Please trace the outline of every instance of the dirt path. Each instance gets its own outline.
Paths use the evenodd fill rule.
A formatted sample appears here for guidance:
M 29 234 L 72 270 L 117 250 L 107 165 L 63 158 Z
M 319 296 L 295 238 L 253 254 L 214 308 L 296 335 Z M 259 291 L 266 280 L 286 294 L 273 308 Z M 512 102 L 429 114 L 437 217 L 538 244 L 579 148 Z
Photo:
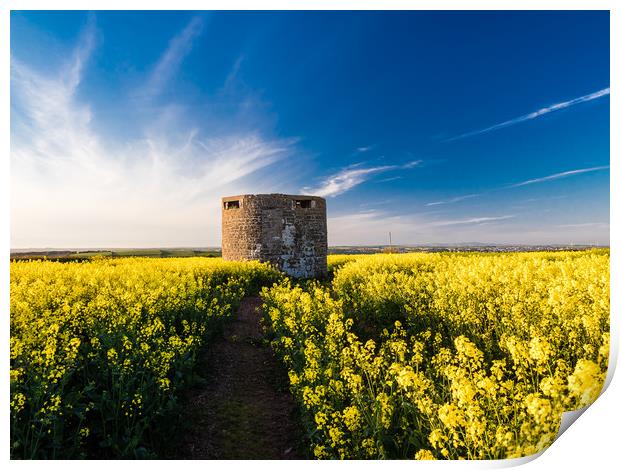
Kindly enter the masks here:
M 190 390 L 186 398 L 185 415 L 187 430 L 179 451 L 179 458 L 192 459 L 297 459 L 302 458 L 295 448 L 298 442 L 298 428 L 293 417 L 294 403 L 287 389 L 288 378 L 273 354 L 269 346 L 262 341 L 263 337 L 259 323 L 261 303 L 259 297 L 250 297 L 243 300 L 235 319 L 226 326 L 223 332 L 208 349 L 201 361 L 206 369 L 201 374 L 205 379 L 204 383 Z

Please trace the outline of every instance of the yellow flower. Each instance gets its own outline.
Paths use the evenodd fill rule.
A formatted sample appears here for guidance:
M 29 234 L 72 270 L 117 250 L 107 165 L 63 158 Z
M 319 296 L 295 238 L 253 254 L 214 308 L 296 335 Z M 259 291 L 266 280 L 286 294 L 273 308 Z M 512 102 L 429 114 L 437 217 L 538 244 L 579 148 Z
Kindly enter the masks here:
M 117 362 L 118 358 L 118 355 L 115 349 L 116 348 L 110 348 L 107 352 L 107 357 L 109 361 L 113 364 Z
M 164 391 L 168 391 L 170 388 L 170 380 L 167 378 L 160 378 L 159 380 L 159 384 L 160 388 Z
M 464 417 L 462 412 L 452 404 L 444 404 L 439 408 L 438 412 L 438 416 L 445 426 L 449 428 L 453 429 L 459 426 L 463 426 L 465 423 Z
M 345 408 L 343 412 L 343 416 L 344 422 L 347 427 L 350 431 L 354 432 L 360 429 L 362 424 L 361 416 L 359 411 L 356 406 L 350 406 Z
M 577 404 L 581 407 L 589 405 L 598 397 L 604 383 L 604 375 L 601 371 L 598 365 L 591 361 L 583 359 L 579 359 L 573 373 L 568 378 L 568 389 L 571 395 L 577 399 Z
M 549 359 L 552 354 L 552 350 L 550 345 L 548 341 L 543 338 L 536 337 L 530 340 L 529 354 L 532 359 L 541 365 L 545 365 Z
M 429 441 L 432 446 L 432 447 L 436 449 L 442 445 L 442 444 L 447 438 L 440 429 L 435 429 L 433 430 L 432 430 L 428 437 Z
M 24 394 L 22 393 L 17 393 L 12 396 L 10 405 L 13 412 L 18 413 L 23 409 L 26 402 L 26 398 Z
M 320 411 L 315 414 L 315 421 L 317 425 L 317 428 L 320 429 L 328 422 L 328 418 L 325 412 Z
M 415 458 L 417 460 L 436 460 L 434 456 L 431 451 L 424 449 L 422 449 L 417 452 L 416 451 Z
M 316 458 L 319 459 L 324 459 L 329 458 L 329 454 L 326 450 L 325 446 L 320 445 L 316 445 L 314 448 L 313 452 Z
M 328 431 L 328 434 L 331 440 L 331 445 L 336 447 L 342 443 L 342 440 L 344 435 L 342 431 L 336 427 L 330 427 Z

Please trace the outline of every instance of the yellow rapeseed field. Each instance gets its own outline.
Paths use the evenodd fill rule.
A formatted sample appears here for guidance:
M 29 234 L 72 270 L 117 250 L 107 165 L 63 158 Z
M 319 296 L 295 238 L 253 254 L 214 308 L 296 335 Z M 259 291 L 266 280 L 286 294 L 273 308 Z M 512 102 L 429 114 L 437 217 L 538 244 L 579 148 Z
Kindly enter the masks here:
M 605 381 L 609 348 L 609 250 L 594 250 L 582 252 L 549 252 L 506 254 L 444 254 L 368 255 L 331 258 L 335 275 L 331 285 L 311 283 L 295 287 L 287 280 L 262 292 L 272 345 L 288 369 L 292 392 L 303 409 L 305 426 L 316 458 L 500 459 L 529 455 L 548 447 L 556 436 L 562 412 L 586 406 L 596 399 Z
M 331 256 L 329 260 L 333 281 L 294 283 L 267 265 L 254 262 L 237 263 L 205 258 L 161 259 L 98 259 L 87 262 L 11 262 L 11 454 L 12 458 L 153 457 L 177 411 L 180 391 L 191 382 L 197 352 L 235 310 L 242 297 L 262 291 L 266 329 L 272 346 L 288 371 L 291 391 L 298 401 L 313 455 L 318 458 L 366 458 L 469 459 L 517 457 L 532 454 L 550 445 L 556 435 L 562 412 L 582 407 L 595 401 L 605 380 L 609 345 L 609 250 L 577 251 L 504 254 L 458 253 Z
M 206 258 L 160 259 L 137 258 L 64 263 L 45 261 L 11 262 L 11 457 L 19 458 L 122 457 L 143 457 L 151 455 L 151 444 L 165 436 L 166 423 L 174 414 L 179 389 L 189 380 L 196 353 L 218 321 L 229 317 L 242 297 L 257 292 L 260 286 L 267 285 L 279 279 L 280 275 L 271 267 L 256 262 L 238 263 Z

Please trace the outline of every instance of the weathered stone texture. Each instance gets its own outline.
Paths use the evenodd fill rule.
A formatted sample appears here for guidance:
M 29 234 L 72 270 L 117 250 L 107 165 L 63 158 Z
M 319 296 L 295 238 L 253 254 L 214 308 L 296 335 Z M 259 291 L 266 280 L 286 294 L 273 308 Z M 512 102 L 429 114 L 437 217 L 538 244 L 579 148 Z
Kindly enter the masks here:
M 301 196 L 278 194 L 261 194 L 226 197 L 222 199 L 222 255 L 225 260 L 257 260 L 270 262 L 289 275 L 299 278 L 324 277 L 327 273 L 327 238 L 326 205 L 324 198 L 309 196 Z

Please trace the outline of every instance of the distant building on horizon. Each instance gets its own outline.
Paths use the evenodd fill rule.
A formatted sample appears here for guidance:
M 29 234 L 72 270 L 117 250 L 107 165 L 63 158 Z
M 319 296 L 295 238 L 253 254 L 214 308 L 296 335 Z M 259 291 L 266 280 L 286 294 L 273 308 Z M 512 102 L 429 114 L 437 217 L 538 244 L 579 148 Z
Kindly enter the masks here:
M 222 256 L 224 260 L 257 260 L 271 263 L 290 276 L 297 278 L 319 278 L 327 276 L 327 234 L 326 201 L 321 197 L 302 195 L 268 194 L 248 194 L 222 198 Z

